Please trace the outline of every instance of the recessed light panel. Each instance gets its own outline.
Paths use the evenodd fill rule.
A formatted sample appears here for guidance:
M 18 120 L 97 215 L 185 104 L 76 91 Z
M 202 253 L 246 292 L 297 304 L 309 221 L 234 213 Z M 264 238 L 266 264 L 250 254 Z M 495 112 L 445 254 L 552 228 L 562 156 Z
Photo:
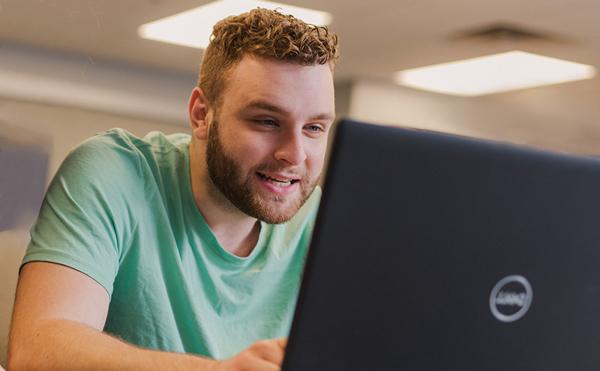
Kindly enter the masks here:
M 440 93 L 463 96 L 475 96 L 573 81 L 592 78 L 595 74 L 595 67 L 520 51 L 512 51 L 504 53 L 465 60 L 412 69 L 398 72 L 395 77 L 399 84 L 411 87 Z
M 285 14 L 290 14 L 310 24 L 321 26 L 329 25 L 332 18 L 329 13 L 269 1 L 239 0 L 220 0 L 161 19 L 140 26 L 137 33 L 143 38 L 196 48 L 207 48 L 214 23 L 228 16 L 242 13 L 257 7 L 275 10 L 276 9 Z

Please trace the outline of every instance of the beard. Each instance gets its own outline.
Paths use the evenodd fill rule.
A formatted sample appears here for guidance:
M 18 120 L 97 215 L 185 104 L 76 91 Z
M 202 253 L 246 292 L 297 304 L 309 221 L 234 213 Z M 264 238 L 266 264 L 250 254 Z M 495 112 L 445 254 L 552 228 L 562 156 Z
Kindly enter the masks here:
M 244 213 L 252 217 L 270 224 L 278 224 L 286 222 L 293 217 L 311 195 L 318 182 L 318 178 L 311 181 L 305 172 L 296 174 L 300 176 L 298 184 L 299 192 L 286 196 L 270 195 L 264 196 L 256 189 L 258 180 L 257 172 L 279 172 L 287 169 L 275 164 L 261 164 L 244 176 L 239 161 L 227 154 L 221 144 L 218 129 L 219 123 L 216 117 L 209 131 L 206 150 L 206 159 L 209 177 L 217 189 L 231 204 Z

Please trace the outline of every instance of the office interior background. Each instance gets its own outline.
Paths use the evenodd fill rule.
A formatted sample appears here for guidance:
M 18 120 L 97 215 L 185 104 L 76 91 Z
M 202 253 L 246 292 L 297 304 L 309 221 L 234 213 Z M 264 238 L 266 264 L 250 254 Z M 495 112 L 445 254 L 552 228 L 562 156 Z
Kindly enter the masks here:
M 28 241 L 28 231 L 32 224 L 45 187 L 69 150 L 91 135 L 113 127 L 122 127 L 140 136 L 153 129 L 165 132 L 188 132 L 187 101 L 191 89 L 195 86 L 202 50 L 145 39 L 138 35 L 139 25 L 209 3 L 205 0 L 131 0 L 123 1 L 77 0 L 0 0 L 0 217 L 0 365 L 5 365 L 7 336 L 19 264 Z M 370 0 L 291 0 L 284 3 L 329 12 L 332 17 L 330 28 L 340 36 L 341 58 L 335 72 L 336 102 L 337 115 L 380 124 L 414 127 L 528 145 L 551 150 L 588 155 L 600 155 L 600 76 L 566 83 L 470 97 L 441 94 L 399 85 L 394 77 L 398 71 L 517 50 L 580 63 L 600 68 L 600 2 L 593 0 L 452 0 Z M 370 151 L 374 148 L 358 148 L 357 151 Z

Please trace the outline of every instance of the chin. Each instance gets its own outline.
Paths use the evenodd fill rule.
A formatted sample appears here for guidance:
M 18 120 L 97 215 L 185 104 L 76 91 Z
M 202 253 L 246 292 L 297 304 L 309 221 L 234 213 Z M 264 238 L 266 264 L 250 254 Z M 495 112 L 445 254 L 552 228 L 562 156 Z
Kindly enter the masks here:
M 279 211 L 275 211 L 269 210 L 270 211 L 262 210 L 258 216 L 257 214 L 257 219 L 258 219 L 269 224 L 281 224 L 286 222 L 293 218 L 293 216 L 297 213 L 298 209 L 297 207 L 292 210 Z
M 294 217 L 304 202 L 299 199 L 294 199 L 282 204 L 281 201 L 264 201 L 260 202 L 262 207 L 257 208 L 255 217 L 260 220 L 269 224 L 281 224 L 288 221 Z

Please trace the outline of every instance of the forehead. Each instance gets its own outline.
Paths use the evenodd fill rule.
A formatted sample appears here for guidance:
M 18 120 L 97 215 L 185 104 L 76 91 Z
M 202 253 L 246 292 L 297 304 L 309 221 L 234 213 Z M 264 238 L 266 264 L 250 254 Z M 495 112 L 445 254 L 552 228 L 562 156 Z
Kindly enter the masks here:
M 312 114 L 329 114 L 334 112 L 334 92 L 332 71 L 329 65 L 304 65 L 251 56 L 245 56 L 229 72 L 223 98 L 224 106 L 234 106 L 239 107 L 258 100 L 267 102 L 290 112 Z

